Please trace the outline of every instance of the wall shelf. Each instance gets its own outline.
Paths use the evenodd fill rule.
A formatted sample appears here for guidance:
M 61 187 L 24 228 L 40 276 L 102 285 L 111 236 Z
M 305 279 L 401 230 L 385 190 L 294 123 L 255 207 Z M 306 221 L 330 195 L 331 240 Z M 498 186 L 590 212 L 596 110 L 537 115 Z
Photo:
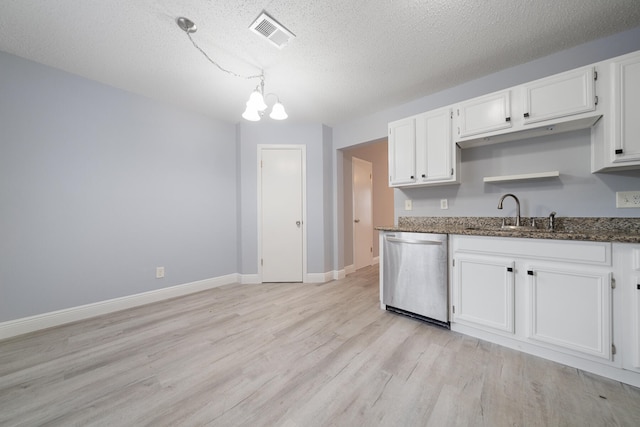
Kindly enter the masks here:
M 537 179 L 554 178 L 559 177 L 560 174 L 559 171 L 549 171 L 547 172 L 533 173 L 513 175 L 494 176 L 488 177 L 483 177 L 483 182 L 488 183 L 492 183 L 514 181 Z

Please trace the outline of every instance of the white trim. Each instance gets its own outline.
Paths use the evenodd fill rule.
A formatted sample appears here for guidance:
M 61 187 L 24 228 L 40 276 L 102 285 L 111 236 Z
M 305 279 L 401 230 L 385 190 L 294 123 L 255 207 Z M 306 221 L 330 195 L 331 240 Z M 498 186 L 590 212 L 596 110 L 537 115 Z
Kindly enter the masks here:
M 334 280 L 338 280 L 343 279 L 346 277 L 345 269 L 340 269 L 342 270 L 334 270 L 333 272 L 333 276 Z
M 328 282 L 334 279 L 335 272 L 334 274 L 333 270 L 328 272 L 322 273 L 310 273 L 306 274 L 304 279 L 304 283 L 323 283 Z
M 380 263 L 380 257 L 378 256 L 376 257 L 374 257 L 372 261 L 374 263 L 371 265 L 375 265 Z
M 206 290 L 238 282 L 238 274 L 227 275 L 174 286 L 170 287 L 93 303 L 8 321 L 0 323 L 0 340 L 85 319 L 147 304 Z
M 240 274 L 239 277 L 239 283 L 244 284 L 258 284 L 262 283 L 261 277 L 260 274 Z
M 356 204 L 355 200 L 356 196 L 355 183 L 356 179 L 355 174 L 355 163 L 359 163 L 366 166 L 369 170 L 370 176 L 370 197 L 371 199 L 369 204 L 371 208 L 369 214 L 372 221 L 371 231 L 372 237 L 374 232 L 373 223 L 373 183 L 372 179 L 373 171 L 373 163 L 354 156 L 351 158 L 352 168 L 351 180 L 352 180 L 351 186 L 352 198 L 352 220 L 356 219 Z M 356 258 L 357 246 L 356 237 L 356 229 L 355 225 L 352 225 L 352 258 L 355 265 Z M 373 241 L 372 239 L 371 251 L 373 247 Z M 372 263 L 368 265 L 374 265 Z
M 344 272 L 345 270 L 345 275 L 348 275 L 355 272 L 356 271 L 354 263 L 350 265 L 345 267 Z

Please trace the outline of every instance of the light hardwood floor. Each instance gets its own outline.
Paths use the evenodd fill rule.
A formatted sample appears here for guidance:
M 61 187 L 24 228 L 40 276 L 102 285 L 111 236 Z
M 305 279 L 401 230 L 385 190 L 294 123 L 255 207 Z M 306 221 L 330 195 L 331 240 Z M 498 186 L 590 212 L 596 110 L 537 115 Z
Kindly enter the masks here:
M 0 342 L 0 425 L 17 426 L 55 425 L 154 426 L 458 426 L 640 426 L 640 389 L 380 310 L 378 304 L 378 270 L 374 267 L 361 270 L 342 280 L 319 285 L 300 284 L 230 285 Z

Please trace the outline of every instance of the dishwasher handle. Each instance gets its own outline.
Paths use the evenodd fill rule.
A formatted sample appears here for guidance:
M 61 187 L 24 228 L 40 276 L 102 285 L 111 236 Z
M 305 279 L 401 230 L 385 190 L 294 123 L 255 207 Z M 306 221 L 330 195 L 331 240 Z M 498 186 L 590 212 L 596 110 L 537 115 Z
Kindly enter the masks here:
M 407 239 L 399 238 L 392 236 L 387 235 L 385 237 L 388 242 L 397 243 L 417 244 L 428 245 L 442 245 L 442 241 L 432 240 Z

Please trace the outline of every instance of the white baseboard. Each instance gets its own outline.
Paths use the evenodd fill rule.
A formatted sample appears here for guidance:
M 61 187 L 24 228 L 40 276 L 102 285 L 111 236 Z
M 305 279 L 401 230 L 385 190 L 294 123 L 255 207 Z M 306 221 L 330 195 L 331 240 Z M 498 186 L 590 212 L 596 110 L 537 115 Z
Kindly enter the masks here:
M 348 275 L 355 272 L 356 271 L 355 266 L 356 265 L 352 264 L 348 266 L 345 266 L 345 275 Z
M 305 279 L 304 278 L 304 283 L 324 283 L 333 280 L 335 275 L 333 271 L 329 271 L 331 272 L 319 273 L 307 273 Z
M 373 264 L 371 265 L 375 265 L 379 264 L 380 260 L 378 255 L 377 257 L 373 257 Z
M 258 284 L 262 283 L 261 275 L 257 274 L 240 274 L 239 277 L 239 282 L 242 284 Z
M 0 323 L 0 339 L 4 339 L 85 319 L 126 309 L 197 292 L 210 289 L 224 285 L 238 282 L 239 275 L 234 273 L 227 275 L 151 291 L 133 295 L 112 299 L 28 317 Z
M 320 273 L 307 273 L 303 278 L 303 283 L 324 283 L 335 279 L 335 272 L 331 271 L 330 272 Z M 242 284 L 258 284 L 262 283 L 261 275 L 257 274 L 240 274 L 239 277 L 239 282 Z
M 346 274 L 345 269 L 340 269 L 342 270 L 334 270 L 333 273 L 333 278 L 334 280 L 338 280 L 342 279 L 346 277 Z

